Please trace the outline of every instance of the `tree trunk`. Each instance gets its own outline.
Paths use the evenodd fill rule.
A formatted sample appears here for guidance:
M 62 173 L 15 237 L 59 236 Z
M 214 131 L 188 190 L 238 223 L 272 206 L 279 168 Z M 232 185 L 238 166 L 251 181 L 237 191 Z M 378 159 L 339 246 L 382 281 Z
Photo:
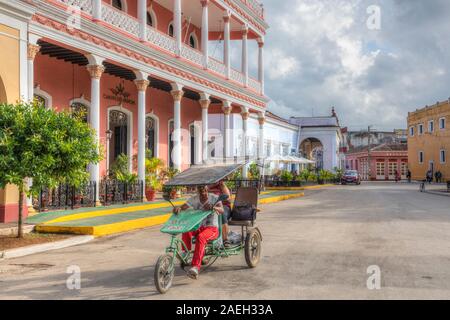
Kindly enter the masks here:
M 22 219 L 23 213 L 23 198 L 24 196 L 23 187 L 19 187 L 19 207 L 18 226 L 18 238 L 23 238 L 23 223 Z

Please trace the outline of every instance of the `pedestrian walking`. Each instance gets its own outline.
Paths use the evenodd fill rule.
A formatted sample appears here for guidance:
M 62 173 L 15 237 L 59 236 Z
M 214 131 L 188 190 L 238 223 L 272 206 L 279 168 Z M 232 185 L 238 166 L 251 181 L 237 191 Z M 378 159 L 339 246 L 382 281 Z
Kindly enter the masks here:
M 411 171 L 408 169 L 407 174 L 408 183 L 411 183 L 411 179 L 412 175 Z
M 433 179 L 433 174 L 432 170 L 428 170 L 426 174 L 426 181 L 430 184 L 432 183 Z

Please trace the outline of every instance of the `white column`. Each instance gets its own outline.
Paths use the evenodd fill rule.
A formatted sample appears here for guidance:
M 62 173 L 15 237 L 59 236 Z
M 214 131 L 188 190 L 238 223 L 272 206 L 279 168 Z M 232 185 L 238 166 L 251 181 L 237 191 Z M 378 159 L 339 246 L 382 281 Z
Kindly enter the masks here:
M 230 22 L 231 14 L 232 13 L 228 12 L 223 16 L 224 22 L 224 63 L 226 67 L 226 78 L 230 80 L 231 74 L 231 61 L 230 54 L 231 50 L 230 46 L 231 42 L 230 30 Z
M 174 30 L 174 36 L 176 43 L 176 54 L 178 57 L 181 56 L 182 40 L 182 18 L 181 1 L 183 0 L 173 0 L 174 2 L 174 16 L 173 20 Z
M 137 161 L 138 163 L 138 176 L 139 180 L 143 181 L 144 185 L 143 191 L 145 188 L 145 170 L 146 148 L 146 134 L 145 130 L 146 124 L 146 91 L 149 85 L 148 74 L 140 71 L 136 71 L 135 73 L 137 77 L 135 81 L 136 86 L 138 90 L 138 157 Z
M 260 38 L 258 41 L 258 48 L 259 46 L 258 55 L 258 80 L 260 81 L 261 85 L 261 94 L 264 95 L 265 91 L 265 87 L 264 68 L 264 39 Z
M 203 57 L 204 61 L 204 68 L 206 69 L 208 68 L 209 54 L 209 15 L 208 8 L 209 0 L 201 0 L 202 8 L 202 38 L 201 40 Z
M 102 20 L 102 0 L 93 0 L 93 17 L 94 21 L 97 20 Z
M 90 118 L 90 122 L 91 128 L 95 131 L 96 141 L 100 144 L 100 80 L 103 73 L 105 69 L 102 63 L 103 63 L 104 59 L 100 57 L 92 55 L 87 56 L 89 63 L 87 67 L 91 77 L 91 97 Z M 96 182 L 97 186 L 96 190 L 97 190 L 96 198 L 98 202 L 99 200 L 100 175 L 99 168 L 99 164 L 89 164 L 90 177 L 90 181 Z
M 208 110 L 210 103 L 210 95 L 205 93 L 201 93 L 200 95 L 201 97 L 199 101 L 202 109 L 202 160 L 204 164 L 208 159 L 209 157 L 208 146 L 208 142 L 209 138 L 208 133 L 209 128 L 208 123 Z
M 231 102 L 229 101 L 223 101 L 223 105 L 222 108 L 224 115 L 224 133 L 223 154 L 224 158 L 228 159 L 231 155 L 230 154 L 230 145 L 231 141 L 230 134 L 230 117 L 232 109 Z
M 249 110 L 246 106 L 241 108 L 241 113 L 243 125 L 242 128 L 243 132 L 242 137 L 242 145 L 243 155 L 242 155 L 244 158 L 246 162 L 247 160 L 248 151 L 247 148 L 248 128 L 248 120 L 250 113 L 249 114 Z M 243 177 L 247 179 L 248 173 L 248 167 L 247 165 L 243 167 Z
M 174 101 L 174 131 L 172 137 L 173 137 L 174 147 L 172 157 L 175 169 L 181 171 L 182 165 L 182 152 L 181 129 L 181 100 L 184 94 L 183 90 L 183 86 L 177 83 L 172 83 L 172 89 L 171 93 L 173 97 Z
M 28 94 L 27 100 L 29 101 L 33 101 L 34 97 L 34 60 L 37 54 L 40 50 L 40 46 L 30 43 L 28 45 L 28 60 L 27 64 L 28 78 L 28 91 L 27 96 Z
M 264 131 L 265 117 L 265 113 L 262 112 L 260 113 L 259 114 L 258 120 L 259 124 L 259 130 L 258 149 L 258 156 L 257 154 L 258 159 L 262 164 L 262 160 L 264 157 Z
M 138 17 L 140 25 L 140 40 L 143 42 L 147 41 L 147 0 L 138 0 Z
M 248 63 L 248 26 L 244 25 L 242 29 L 242 72 L 244 76 L 244 86 L 247 87 L 248 85 L 248 70 L 249 72 Z

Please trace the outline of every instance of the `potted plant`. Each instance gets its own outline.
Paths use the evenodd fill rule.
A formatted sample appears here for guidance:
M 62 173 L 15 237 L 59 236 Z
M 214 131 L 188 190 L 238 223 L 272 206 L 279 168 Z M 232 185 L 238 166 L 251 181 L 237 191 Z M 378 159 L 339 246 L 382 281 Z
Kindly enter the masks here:
M 156 192 L 161 190 L 163 178 L 164 178 L 164 173 L 162 173 L 162 169 L 164 165 L 163 160 L 156 158 L 150 156 L 151 152 L 147 149 L 147 156 L 145 164 L 146 174 L 146 182 L 145 193 L 147 201 L 154 201 L 156 196 Z

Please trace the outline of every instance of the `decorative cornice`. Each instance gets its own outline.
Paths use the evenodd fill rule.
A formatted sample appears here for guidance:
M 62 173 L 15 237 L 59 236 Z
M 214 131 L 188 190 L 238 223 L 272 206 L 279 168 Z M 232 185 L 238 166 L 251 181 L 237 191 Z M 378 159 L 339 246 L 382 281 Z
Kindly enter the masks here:
M 89 72 L 92 79 L 100 79 L 102 75 L 105 70 L 105 67 L 101 65 L 88 65 L 87 68 Z
M 199 84 L 210 88 L 217 91 L 247 102 L 252 105 L 262 108 L 266 108 L 266 103 L 252 98 L 246 95 L 240 93 L 234 90 L 217 84 L 208 80 L 171 66 L 165 63 L 157 61 L 141 54 L 103 39 L 97 37 L 80 30 L 72 28 L 70 30 L 67 25 L 53 20 L 39 14 L 33 15 L 33 20 L 41 25 L 51 28 L 95 45 L 100 46 L 109 51 L 113 51 L 118 54 L 124 55 L 130 58 L 149 65 L 150 66 L 190 81 L 193 81 Z
M 34 61 L 35 58 L 38 52 L 40 51 L 41 47 L 37 45 L 32 44 L 28 44 L 27 52 L 28 60 Z
M 222 0 L 223 2 L 252 24 L 254 27 L 264 34 L 266 33 L 265 28 L 266 30 L 267 26 L 264 26 L 250 15 L 241 7 L 235 4 L 234 1 L 230 0 Z M 264 21 L 262 17 L 258 17 L 263 21 Z M 250 8 L 247 9 L 251 10 Z

